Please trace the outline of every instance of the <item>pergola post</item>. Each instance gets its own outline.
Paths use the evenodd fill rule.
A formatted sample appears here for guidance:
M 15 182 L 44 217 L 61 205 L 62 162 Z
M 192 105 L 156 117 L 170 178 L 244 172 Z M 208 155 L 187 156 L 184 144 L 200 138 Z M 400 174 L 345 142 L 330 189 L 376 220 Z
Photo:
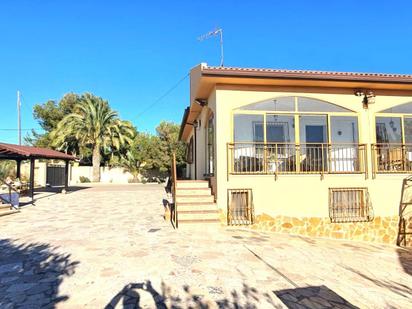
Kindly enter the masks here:
M 65 162 L 65 173 L 64 178 L 65 176 L 64 189 L 66 193 L 68 189 L 69 173 L 69 162 L 67 159 Z
M 34 176 L 35 164 L 35 160 L 36 159 L 32 158 L 30 160 L 30 194 L 32 201 L 34 197 Z
M 16 159 L 16 164 L 17 168 L 16 173 L 16 179 L 17 177 L 20 181 L 21 179 L 21 161 L 20 159 Z

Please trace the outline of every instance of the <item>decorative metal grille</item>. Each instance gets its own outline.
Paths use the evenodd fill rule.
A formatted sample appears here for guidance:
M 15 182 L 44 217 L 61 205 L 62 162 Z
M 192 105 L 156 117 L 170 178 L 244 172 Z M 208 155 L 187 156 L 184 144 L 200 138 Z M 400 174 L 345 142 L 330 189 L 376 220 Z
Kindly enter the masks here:
M 371 203 L 370 205 L 369 196 L 367 188 L 329 188 L 329 215 L 332 223 L 359 222 L 371 221 L 373 217 Z
M 253 200 L 252 189 L 228 189 L 228 204 L 227 215 L 228 225 L 249 225 L 253 224 L 254 218 Z

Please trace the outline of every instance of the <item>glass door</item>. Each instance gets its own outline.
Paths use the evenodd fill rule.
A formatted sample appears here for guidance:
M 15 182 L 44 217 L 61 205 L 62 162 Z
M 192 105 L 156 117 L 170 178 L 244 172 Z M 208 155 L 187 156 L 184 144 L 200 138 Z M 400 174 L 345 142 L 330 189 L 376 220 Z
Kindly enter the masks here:
M 328 141 L 327 120 L 327 115 L 304 115 L 300 116 L 299 115 L 301 151 L 302 155 L 301 166 L 301 171 L 312 172 L 317 172 L 327 170 L 327 145 Z
M 331 136 L 330 156 L 331 172 L 352 172 L 360 170 L 359 154 L 358 153 L 359 149 L 358 140 L 359 142 L 358 129 L 358 119 L 354 116 L 330 116 L 330 138 Z

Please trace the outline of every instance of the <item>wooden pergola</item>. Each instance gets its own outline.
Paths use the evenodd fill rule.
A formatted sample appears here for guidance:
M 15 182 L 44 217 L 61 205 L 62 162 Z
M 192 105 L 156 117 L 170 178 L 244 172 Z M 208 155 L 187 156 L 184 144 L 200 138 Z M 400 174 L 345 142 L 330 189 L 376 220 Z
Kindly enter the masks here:
M 34 196 L 34 178 L 35 160 L 41 159 L 56 160 L 60 160 L 65 162 L 65 178 L 64 187 L 66 191 L 68 188 L 69 162 L 77 159 L 74 156 L 54 150 L 43 148 L 28 146 L 24 146 L 4 143 L 0 143 L 0 160 L 12 160 L 16 161 L 17 165 L 16 177 L 19 178 L 21 177 L 21 162 L 26 160 L 30 160 L 30 195 L 32 199 Z

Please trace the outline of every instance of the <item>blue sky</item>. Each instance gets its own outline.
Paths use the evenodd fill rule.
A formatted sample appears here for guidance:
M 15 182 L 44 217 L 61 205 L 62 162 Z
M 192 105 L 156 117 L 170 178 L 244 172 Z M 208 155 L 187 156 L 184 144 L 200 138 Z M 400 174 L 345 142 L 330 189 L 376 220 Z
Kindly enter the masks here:
M 412 48 L 410 15 L 412 6 L 408 1 L 198 1 L 93 1 L 1 0 L 0 5 L 0 141 L 17 142 L 17 132 L 2 129 L 17 129 L 16 94 L 18 88 L 22 93 L 22 111 L 23 129 L 40 127 L 31 115 L 34 104 L 60 98 L 67 92 L 91 92 L 108 100 L 124 119 L 131 120 L 140 130 L 152 132 L 161 119 L 180 122 L 184 107 L 188 105 L 189 83 L 187 79 L 152 109 L 137 117 L 143 111 L 167 91 L 194 66 L 201 62 L 219 65 L 219 48 L 217 38 L 200 43 L 195 38 L 217 26 L 224 28 L 225 50 L 225 65 L 230 66 L 405 73 L 412 73 Z

